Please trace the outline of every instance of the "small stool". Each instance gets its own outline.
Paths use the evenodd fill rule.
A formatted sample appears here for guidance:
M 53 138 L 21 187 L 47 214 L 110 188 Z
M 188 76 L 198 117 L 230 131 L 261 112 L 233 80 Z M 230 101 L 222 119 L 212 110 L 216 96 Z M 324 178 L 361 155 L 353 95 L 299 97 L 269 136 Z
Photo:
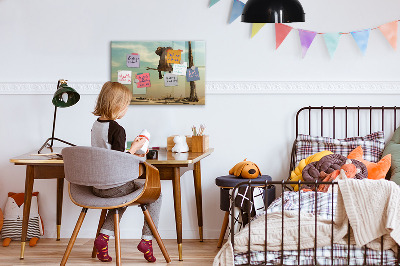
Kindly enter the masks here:
M 229 175 L 225 176 L 216 177 L 215 181 L 216 185 L 220 187 L 220 209 L 225 212 L 225 216 L 223 221 L 220 235 L 217 247 L 220 248 L 224 239 L 229 220 L 230 210 L 230 197 L 229 199 L 230 190 L 234 188 L 237 184 L 251 180 L 252 181 L 261 181 L 265 182 L 266 180 L 273 181 L 271 177 L 267 175 L 262 175 L 254 179 L 248 179 L 237 177 L 233 175 Z M 267 206 L 272 203 L 275 199 L 275 186 L 271 186 L 268 190 Z

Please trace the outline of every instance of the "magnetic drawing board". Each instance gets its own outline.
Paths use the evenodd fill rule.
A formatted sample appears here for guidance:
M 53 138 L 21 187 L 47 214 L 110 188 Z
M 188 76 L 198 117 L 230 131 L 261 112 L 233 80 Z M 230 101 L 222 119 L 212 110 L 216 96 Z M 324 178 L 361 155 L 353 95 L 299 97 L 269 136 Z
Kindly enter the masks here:
M 164 104 L 187 105 L 205 105 L 205 41 L 111 41 L 111 81 L 121 81 L 133 92 L 133 98 L 131 104 Z

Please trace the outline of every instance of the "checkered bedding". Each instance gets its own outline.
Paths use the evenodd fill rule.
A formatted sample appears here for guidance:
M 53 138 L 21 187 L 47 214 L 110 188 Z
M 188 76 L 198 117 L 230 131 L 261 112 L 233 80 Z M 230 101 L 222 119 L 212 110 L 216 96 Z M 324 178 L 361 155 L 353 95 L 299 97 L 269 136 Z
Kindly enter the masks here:
M 315 199 L 315 192 L 290 192 L 284 192 L 284 196 L 277 199 L 268 207 L 267 214 L 275 212 L 282 211 L 282 202 L 284 210 L 296 210 L 300 209 L 301 212 L 315 213 L 320 216 L 327 219 L 332 219 L 332 207 L 335 215 L 336 201 L 336 194 L 318 192 L 316 202 Z M 348 264 L 348 245 L 333 244 L 333 264 L 332 261 L 332 247 L 328 246 L 316 249 L 317 263 L 316 265 L 381 265 L 381 252 L 362 247 L 358 247 L 354 245 L 350 245 L 350 260 Z M 283 256 L 283 265 L 298 265 L 298 258 L 300 258 L 300 265 L 314 265 L 314 249 L 305 249 L 300 251 L 299 257 L 297 250 L 288 251 L 284 251 Z M 250 265 L 256 265 L 260 264 L 265 265 L 281 265 L 281 251 L 266 251 L 267 261 L 265 264 L 265 252 L 250 252 Z M 383 253 L 383 265 L 396 265 L 396 256 L 392 250 L 385 250 Z M 235 254 L 235 265 L 248 265 L 248 253 Z M 256 219 L 265 213 L 253 217 Z
M 306 158 L 316 153 L 324 150 L 328 150 L 334 153 L 340 154 L 347 157 L 348 154 L 358 146 L 362 146 L 364 159 L 368 161 L 375 162 L 379 161 L 381 157 L 384 147 L 384 135 L 383 131 L 379 131 L 370 134 L 363 137 L 354 137 L 342 139 L 335 139 L 327 137 L 314 136 L 299 134 L 296 140 L 295 165 L 298 165 L 301 160 Z

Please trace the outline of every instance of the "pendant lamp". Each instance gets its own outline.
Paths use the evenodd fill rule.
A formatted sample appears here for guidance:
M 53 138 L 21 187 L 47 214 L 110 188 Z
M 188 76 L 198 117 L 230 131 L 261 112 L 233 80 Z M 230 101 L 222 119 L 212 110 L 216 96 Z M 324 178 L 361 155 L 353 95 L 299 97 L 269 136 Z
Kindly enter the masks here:
M 245 5 L 242 14 L 242 22 L 253 23 L 282 23 L 301 22 L 305 22 L 305 16 L 303 8 L 301 4 L 298 0 L 249 0 Z
M 80 97 L 79 93 L 75 90 L 67 85 L 67 80 L 60 79 L 57 85 L 57 89 L 52 98 L 52 102 L 55 107 L 54 112 L 53 122 L 52 137 L 48 138 L 39 150 L 38 154 L 46 147 L 50 149 L 53 153 L 53 141 L 56 140 L 74 147 L 75 145 L 66 141 L 54 137 L 56 119 L 57 109 L 58 107 L 63 108 L 69 107 L 74 105 L 79 101 Z

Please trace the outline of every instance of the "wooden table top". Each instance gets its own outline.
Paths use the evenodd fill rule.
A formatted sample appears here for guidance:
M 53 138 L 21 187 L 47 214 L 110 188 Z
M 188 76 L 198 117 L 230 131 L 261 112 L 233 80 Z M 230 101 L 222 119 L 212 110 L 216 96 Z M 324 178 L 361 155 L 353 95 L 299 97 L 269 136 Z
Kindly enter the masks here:
M 161 148 L 158 152 L 158 159 L 146 160 L 149 164 L 156 165 L 181 164 L 192 164 L 197 162 L 211 154 L 215 149 L 211 148 L 204 152 L 200 152 L 194 153 L 195 152 L 181 153 L 174 153 L 166 150 L 166 148 Z M 54 165 L 59 164 L 63 164 L 62 158 L 57 155 L 61 153 L 62 147 L 54 147 L 52 152 L 48 149 L 43 149 L 42 153 L 41 155 L 37 154 L 37 150 L 32 151 L 28 153 L 15 157 L 10 159 L 10 162 L 16 164 L 50 164 Z

